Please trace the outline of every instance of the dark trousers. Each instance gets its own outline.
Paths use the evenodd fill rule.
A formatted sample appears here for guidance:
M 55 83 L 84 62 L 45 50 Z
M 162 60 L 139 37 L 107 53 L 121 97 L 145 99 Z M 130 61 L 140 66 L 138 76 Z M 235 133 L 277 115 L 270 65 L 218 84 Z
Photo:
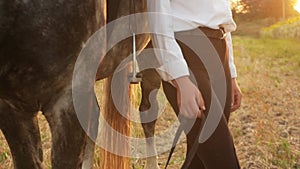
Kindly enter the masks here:
M 206 37 L 190 34 L 188 32 L 175 34 L 176 38 L 183 36 L 191 40 L 193 45 L 197 45 L 198 49 L 197 54 L 188 47 L 189 46 L 179 41 L 178 42 L 189 67 L 196 80 L 198 87 L 201 92 L 205 102 L 206 111 L 204 112 L 208 117 L 208 110 L 210 109 L 211 93 L 211 83 L 215 83 L 211 80 L 215 80 L 218 83 L 226 83 L 226 91 L 227 89 L 226 101 L 223 115 L 215 131 L 207 141 L 199 145 L 197 152 L 190 165 L 189 169 L 236 169 L 240 168 L 233 142 L 227 123 L 230 115 L 231 99 L 231 79 L 228 60 L 226 40 L 218 37 L 215 30 L 211 30 L 212 35 L 207 42 Z M 222 64 L 221 65 L 225 73 L 225 77 L 224 81 L 218 82 L 218 77 L 209 77 L 208 73 L 203 63 L 198 55 L 202 55 L 204 57 L 211 57 L 212 52 L 207 52 L 208 43 L 211 43 L 215 50 Z M 163 82 L 163 88 L 167 98 L 177 115 L 179 111 L 177 103 L 176 89 L 168 82 Z M 187 133 L 187 153 L 189 153 L 194 142 L 194 141 L 198 141 L 197 134 L 201 128 L 201 120 L 197 119 L 191 130 Z M 204 32 L 210 34 L 210 30 Z M 215 92 L 217 96 L 218 98 L 218 92 Z

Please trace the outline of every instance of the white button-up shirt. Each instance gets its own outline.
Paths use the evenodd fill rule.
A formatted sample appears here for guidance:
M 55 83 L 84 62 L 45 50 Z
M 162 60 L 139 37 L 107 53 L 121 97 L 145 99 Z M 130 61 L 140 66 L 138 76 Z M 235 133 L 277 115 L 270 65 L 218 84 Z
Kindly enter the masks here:
M 180 48 L 174 37 L 174 32 L 185 31 L 194 29 L 200 26 L 215 29 L 224 28 L 227 33 L 226 39 L 228 46 L 230 71 L 233 78 L 237 76 L 236 69 L 234 62 L 233 56 L 232 41 L 230 32 L 236 30 L 236 25 L 233 19 L 229 0 L 148 0 L 147 3 L 148 12 L 160 13 L 164 15 L 149 16 L 149 27 L 152 32 L 157 32 L 157 34 L 153 35 L 152 39 L 154 47 L 160 49 L 155 52 L 159 62 L 161 63 L 161 67 L 157 69 L 163 79 L 167 81 L 183 76 L 189 75 L 188 68 Z

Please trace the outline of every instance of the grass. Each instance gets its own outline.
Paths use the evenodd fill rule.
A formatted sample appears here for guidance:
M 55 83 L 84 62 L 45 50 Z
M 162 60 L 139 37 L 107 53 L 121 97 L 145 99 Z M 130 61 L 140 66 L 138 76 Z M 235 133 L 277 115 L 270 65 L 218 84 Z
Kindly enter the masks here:
M 233 36 L 234 44 L 235 61 L 238 69 L 238 78 L 243 94 L 243 104 L 241 108 L 232 114 L 229 124 L 234 138 L 238 156 L 243 169 L 300 169 L 300 51 L 300 42 L 293 40 L 279 40 L 258 38 L 251 36 L 238 36 Z M 48 126 L 42 116 L 40 116 L 41 135 L 44 149 L 44 168 L 50 168 L 50 153 L 51 139 Z M 12 158 L 8 147 L 2 134 L 0 137 L 0 169 L 8 169 L 12 168 Z M 175 118 L 170 107 L 167 106 L 157 123 L 158 133 L 166 129 Z M 185 140 L 177 147 L 172 159 L 170 169 L 177 169 L 182 163 L 184 159 L 185 149 Z M 131 169 L 141 169 L 144 165 L 144 159 L 132 159 Z M 135 124 L 135 128 L 132 132 L 135 136 L 139 137 L 143 136 L 140 124 Z M 167 153 L 158 156 L 159 163 L 161 167 L 165 164 Z M 95 159 L 95 167 L 98 167 L 101 161 L 99 158 L 99 149 L 97 149 Z
M 261 168 L 296 169 L 300 168 L 300 119 L 299 115 L 300 107 L 300 63 L 300 42 L 293 40 L 279 40 L 244 37 L 234 37 L 235 58 L 239 73 L 239 81 L 244 95 L 242 108 L 232 115 L 230 126 L 232 130 L 239 157 L 243 168 Z
M 296 17 L 290 18 L 284 21 L 278 22 L 277 23 L 270 26 L 262 29 L 260 32 L 261 36 L 266 37 L 279 38 L 283 39 L 288 38 L 296 39 L 300 40 L 300 16 Z
M 267 27 L 277 22 L 275 19 L 270 18 L 258 20 L 245 20 L 245 18 L 241 18 L 237 17 L 235 20 L 237 24 L 237 30 L 233 32 L 233 35 L 237 35 L 241 36 L 247 35 L 247 36 L 251 35 L 253 37 L 258 37 L 260 36 L 260 32 L 261 28 Z

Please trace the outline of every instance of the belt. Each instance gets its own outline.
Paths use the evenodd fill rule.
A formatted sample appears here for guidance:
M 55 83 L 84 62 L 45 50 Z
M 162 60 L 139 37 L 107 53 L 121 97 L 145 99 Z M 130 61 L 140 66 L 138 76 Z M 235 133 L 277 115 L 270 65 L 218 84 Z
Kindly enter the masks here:
M 213 29 L 206 27 L 198 27 L 198 28 L 191 30 L 186 31 L 182 31 L 181 30 L 180 35 L 186 35 L 205 36 L 209 38 L 221 39 L 225 39 L 226 35 L 226 31 L 225 33 L 224 28 L 220 27 L 219 29 Z
M 226 34 L 224 28 L 220 27 L 222 28 L 217 29 L 213 29 L 206 27 L 198 27 L 198 29 L 200 29 L 207 37 L 211 38 L 224 39 L 226 38 Z

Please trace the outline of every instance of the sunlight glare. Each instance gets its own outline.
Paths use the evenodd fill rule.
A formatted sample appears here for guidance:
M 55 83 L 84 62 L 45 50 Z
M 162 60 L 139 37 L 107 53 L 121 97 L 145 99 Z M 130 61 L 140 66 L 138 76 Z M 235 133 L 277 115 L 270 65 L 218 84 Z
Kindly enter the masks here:
M 243 9 L 244 9 L 242 5 L 240 3 L 241 0 L 233 0 L 229 1 L 231 2 L 231 7 L 234 8 L 237 13 L 243 13 L 244 12 Z
M 300 0 L 298 0 L 295 6 L 294 7 L 295 10 L 300 13 Z

